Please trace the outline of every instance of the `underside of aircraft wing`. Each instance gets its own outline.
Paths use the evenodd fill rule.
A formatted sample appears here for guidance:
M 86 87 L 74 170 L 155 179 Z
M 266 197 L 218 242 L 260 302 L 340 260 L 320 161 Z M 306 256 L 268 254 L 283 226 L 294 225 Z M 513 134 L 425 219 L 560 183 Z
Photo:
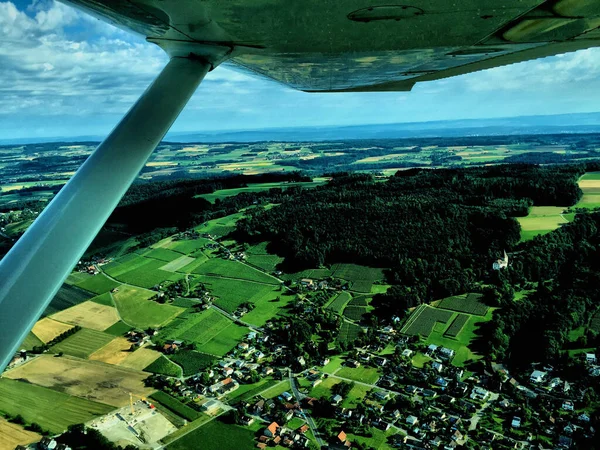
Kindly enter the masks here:
M 513 63 L 596 46 L 600 44 L 600 2 L 593 0 L 505 0 L 501 1 L 465 0 L 415 0 L 411 3 L 397 4 L 367 0 L 310 0 L 294 1 L 272 0 L 62 0 L 118 26 L 140 34 L 163 48 L 172 56 L 186 56 L 215 46 L 227 48 L 227 64 L 245 71 L 261 75 L 297 89 L 307 91 L 407 91 L 417 82 L 439 79 Z

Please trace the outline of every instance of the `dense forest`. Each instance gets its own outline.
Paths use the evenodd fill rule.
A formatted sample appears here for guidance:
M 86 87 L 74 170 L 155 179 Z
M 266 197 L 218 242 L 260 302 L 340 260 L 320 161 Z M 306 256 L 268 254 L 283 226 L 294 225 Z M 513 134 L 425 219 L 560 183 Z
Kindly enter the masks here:
M 573 205 L 582 195 L 576 181 L 583 171 L 582 167 L 544 167 L 505 165 L 485 168 L 436 170 L 416 169 L 400 172 L 383 183 L 367 174 L 338 174 L 328 185 L 289 196 L 278 207 L 267 210 L 256 209 L 238 223 L 238 238 L 248 241 L 270 241 L 272 250 L 285 257 L 288 271 L 340 262 L 349 262 L 389 268 L 388 279 L 395 286 L 387 296 L 381 296 L 378 300 L 388 313 L 404 311 L 407 307 L 471 289 L 475 282 L 483 279 L 489 271 L 492 262 L 504 250 L 512 249 L 520 240 L 520 227 L 514 217 L 527 215 L 530 205 Z

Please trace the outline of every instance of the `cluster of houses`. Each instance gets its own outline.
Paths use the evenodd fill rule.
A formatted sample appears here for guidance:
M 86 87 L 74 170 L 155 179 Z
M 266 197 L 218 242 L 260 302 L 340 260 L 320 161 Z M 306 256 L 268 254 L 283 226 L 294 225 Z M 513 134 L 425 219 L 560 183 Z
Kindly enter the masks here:
M 277 422 L 273 421 L 265 428 L 262 435 L 258 437 L 256 447 L 260 449 L 265 449 L 268 445 L 273 446 L 281 446 L 291 448 L 300 448 L 307 447 L 309 443 L 309 439 L 304 435 L 309 429 L 308 425 L 304 424 L 296 429 L 292 429 L 285 426 L 286 425 L 281 426 Z

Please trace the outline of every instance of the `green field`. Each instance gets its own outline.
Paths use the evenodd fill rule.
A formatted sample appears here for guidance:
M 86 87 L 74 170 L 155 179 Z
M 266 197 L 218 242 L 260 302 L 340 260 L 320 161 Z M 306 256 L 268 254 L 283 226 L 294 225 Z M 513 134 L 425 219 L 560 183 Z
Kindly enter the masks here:
M 226 424 L 217 419 L 205 424 L 180 438 L 167 446 L 167 450 L 186 450 L 200 448 L 197 444 L 202 443 L 201 450 L 251 450 L 255 448 L 256 442 L 254 439 L 255 432 L 248 428 L 235 425 Z
M 468 320 L 463 326 L 461 330 L 455 338 L 448 337 L 448 335 L 444 335 L 445 330 L 439 329 L 434 329 L 426 340 L 426 344 L 433 344 L 446 347 L 455 350 L 455 356 L 452 361 L 453 365 L 460 366 L 464 366 L 470 360 L 474 361 L 479 359 L 483 356 L 472 351 L 470 345 L 477 335 L 477 331 L 482 324 L 491 320 L 493 314 L 494 308 L 490 308 L 485 316 L 469 316 Z
M 163 354 L 161 356 L 143 370 L 147 372 L 159 374 L 170 376 L 178 377 L 182 376 L 182 372 L 181 368 L 172 362 L 167 358 Z
M 583 196 L 575 206 L 575 208 L 583 208 L 592 209 L 600 207 L 600 172 L 590 172 L 592 173 L 587 173 L 580 178 L 579 185 L 583 192 Z
M 444 336 L 451 338 L 456 338 L 462 330 L 468 321 L 469 320 L 469 316 L 465 314 L 458 314 L 454 319 L 446 331 L 445 330 Z
M 0 411 L 14 416 L 19 414 L 29 423 L 35 422 L 53 434 L 62 432 L 70 425 L 86 422 L 96 417 L 107 413 L 115 408 L 111 406 L 72 396 L 31 384 L 4 378 L 0 378 Z
M 83 289 L 87 290 L 96 294 L 102 294 L 108 292 L 114 288 L 119 286 L 119 283 L 109 279 L 104 274 L 100 273 L 86 279 L 83 281 L 77 284 L 77 286 Z
M 249 302 L 255 304 L 255 309 L 241 319 L 256 326 L 262 326 L 270 319 L 279 314 L 281 309 L 294 300 L 294 296 L 288 295 L 284 295 L 285 292 L 278 291 L 278 287 L 271 285 L 262 284 L 246 281 L 220 278 L 205 276 L 199 276 L 198 279 L 208 288 L 212 295 L 217 296 L 216 305 L 229 313 L 235 311 L 243 302 Z M 279 296 L 281 301 L 275 301 Z
M 484 316 L 487 314 L 489 307 L 481 301 L 482 294 L 470 293 L 468 294 L 459 295 L 442 299 L 437 306 L 438 308 L 470 314 Z
M 350 306 L 350 305 L 345 308 L 343 312 L 343 316 L 351 320 L 359 322 L 367 312 L 367 308 L 358 306 Z
M 264 398 L 274 398 L 280 396 L 283 392 L 287 392 L 291 393 L 291 387 L 289 382 L 290 381 L 286 380 L 279 383 L 264 391 L 261 395 Z
M 341 314 L 344 309 L 348 303 L 352 298 L 351 294 L 347 292 L 342 292 L 325 308 L 335 312 Z
M 247 258 L 247 262 L 264 270 L 269 272 L 273 272 L 280 263 L 285 259 L 279 256 L 268 253 L 266 248 L 268 243 L 266 242 L 262 242 L 253 246 L 246 252 Z
M 343 279 L 350 282 L 350 289 L 357 292 L 370 293 L 373 283 L 384 279 L 383 271 L 382 269 L 352 264 L 334 264 L 332 267 L 334 277 L 337 278 Z
M 359 336 L 362 330 L 360 326 L 347 322 L 343 322 L 337 339 L 341 342 L 351 343 Z
M 132 327 L 120 321 L 111 326 L 105 330 L 103 331 L 106 333 L 110 334 L 114 336 L 122 336 L 129 331 L 132 330 Z
M 31 350 L 34 347 L 43 345 L 43 342 L 39 339 L 31 332 L 30 331 L 19 347 L 19 349 Z
M 373 388 L 360 384 L 355 384 L 352 388 L 348 394 L 344 399 L 341 406 L 347 408 L 355 408 L 359 404 L 363 403 L 364 398 L 367 394 Z
M 112 295 L 108 292 L 106 293 L 102 294 L 94 297 L 89 300 L 93 301 L 93 302 L 107 306 L 114 306 L 114 303 L 112 299 Z
M 323 379 L 321 383 L 314 387 L 310 392 L 310 396 L 316 398 L 321 398 L 323 397 L 329 399 L 332 395 L 331 390 L 333 386 L 342 382 L 342 380 L 330 376 L 330 377 Z
M 181 257 L 181 253 L 170 250 L 163 248 L 155 248 L 144 254 L 144 257 L 156 259 L 165 262 L 170 262 L 175 260 Z
M 210 241 L 204 238 L 197 238 L 199 239 L 187 240 L 179 240 L 171 241 L 167 246 L 167 248 L 184 254 L 188 255 L 200 249 L 204 248 Z
M 424 304 L 422 304 L 416 309 L 415 309 L 400 332 L 409 335 L 420 335 L 426 337 L 433 331 L 437 323 L 446 325 L 453 317 L 454 313 L 447 311 L 434 308 Z
M 363 365 L 357 368 L 343 367 L 334 375 L 343 378 L 347 378 L 356 381 L 362 382 L 368 384 L 373 384 L 379 379 L 380 375 L 377 369 L 372 367 L 368 367 Z
M 207 261 L 195 269 L 193 272 L 200 275 L 222 277 L 248 281 L 252 281 L 265 284 L 278 285 L 280 284 L 278 280 L 255 269 L 239 262 L 218 258 L 214 258 Z
M 133 269 L 119 274 L 114 277 L 123 282 L 129 284 L 146 288 L 151 288 L 167 280 L 174 281 L 182 278 L 182 275 L 159 269 L 168 263 L 156 259 L 144 258 L 145 260 L 144 264 Z
M 184 309 L 165 304 L 160 304 L 149 300 L 155 293 L 144 289 L 136 288 L 129 286 L 121 286 L 118 292 L 112 295 L 120 315 L 124 322 L 138 328 L 159 327 L 163 326 L 179 314 L 185 310 Z
M 166 393 L 161 391 L 157 391 L 149 397 L 158 402 L 165 407 L 174 413 L 180 416 L 189 421 L 193 421 L 202 415 L 197 411 L 184 404 L 175 398 L 170 395 Z
M 114 339 L 114 335 L 109 334 L 99 331 L 84 328 L 57 344 L 51 347 L 51 350 L 55 353 L 62 352 L 69 355 L 85 359 L 93 353 L 103 347 Z
M 546 234 L 558 228 L 563 224 L 568 223 L 568 221 L 562 214 L 565 209 L 564 207 L 542 206 L 532 206 L 527 217 L 518 217 L 517 219 L 521 226 L 521 240 L 524 241 L 532 239 L 536 236 Z
M 196 230 L 201 233 L 207 233 L 217 237 L 224 236 L 230 233 L 235 230 L 236 224 L 238 220 L 244 216 L 243 212 L 233 214 L 217 219 L 210 220 L 199 226 L 195 227 Z
M 250 183 L 246 187 L 218 190 L 209 194 L 202 194 L 198 196 L 207 200 L 213 204 L 217 198 L 221 200 L 228 197 L 237 195 L 241 193 L 256 192 L 262 192 L 270 189 L 277 188 L 284 190 L 291 187 L 311 188 L 325 183 L 326 179 L 316 179 L 311 182 L 296 182 L 292 183 L 286 182 L 256 183 Z
M 152 260 L 150 260 L 145 258 L 134 253 L 132 253 L 118 258 L 106 265 L 102 266 L 102 270 L 112 277 L 116 277 L 124 273 L 142 266 Z
M 248 332 L 248 329 L 237 325 L 214 309 L 188 315 L 184 318 L 180 318 L 176 319 L 163 330 L 164 336 L 168 339 L 177 339 L 198 344 L 200 350 L 217 356 L 223 356 L 234 348 Z
M 229 399 L 235 399 L 239 398 L 241 400 L 247 401 L 253 397 L 265 391 L 280 382 L 269 378 L 263 378 L 258 383 L 250 384 L 244 384 L 239 386 L 239 388 L 234 391 L 230 394 L 228 396 Z

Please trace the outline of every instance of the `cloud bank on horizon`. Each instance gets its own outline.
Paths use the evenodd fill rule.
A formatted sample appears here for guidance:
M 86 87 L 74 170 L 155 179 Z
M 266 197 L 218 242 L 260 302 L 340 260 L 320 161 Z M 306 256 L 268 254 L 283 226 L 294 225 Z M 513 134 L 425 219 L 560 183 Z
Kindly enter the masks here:
M 527 62 L 434 82 L 417 84 L 410 93 L 370 93 L 310 94 L 298 92 L 267 80 L 256 78 L 221 67 L 209 74 L 173 127 L 172 132 L 323 125 L 346 125 L 568 113 L 597 111 L 600 100 L 600 49 L 589 49 L 573 53 Z M 168 58 L 160 49 L 139 36 L 130 34 L 53 0 L 15 0 L 0 3 L 0 139 L 65 136 L 104 135 L 115 125 L 166 63 Z

